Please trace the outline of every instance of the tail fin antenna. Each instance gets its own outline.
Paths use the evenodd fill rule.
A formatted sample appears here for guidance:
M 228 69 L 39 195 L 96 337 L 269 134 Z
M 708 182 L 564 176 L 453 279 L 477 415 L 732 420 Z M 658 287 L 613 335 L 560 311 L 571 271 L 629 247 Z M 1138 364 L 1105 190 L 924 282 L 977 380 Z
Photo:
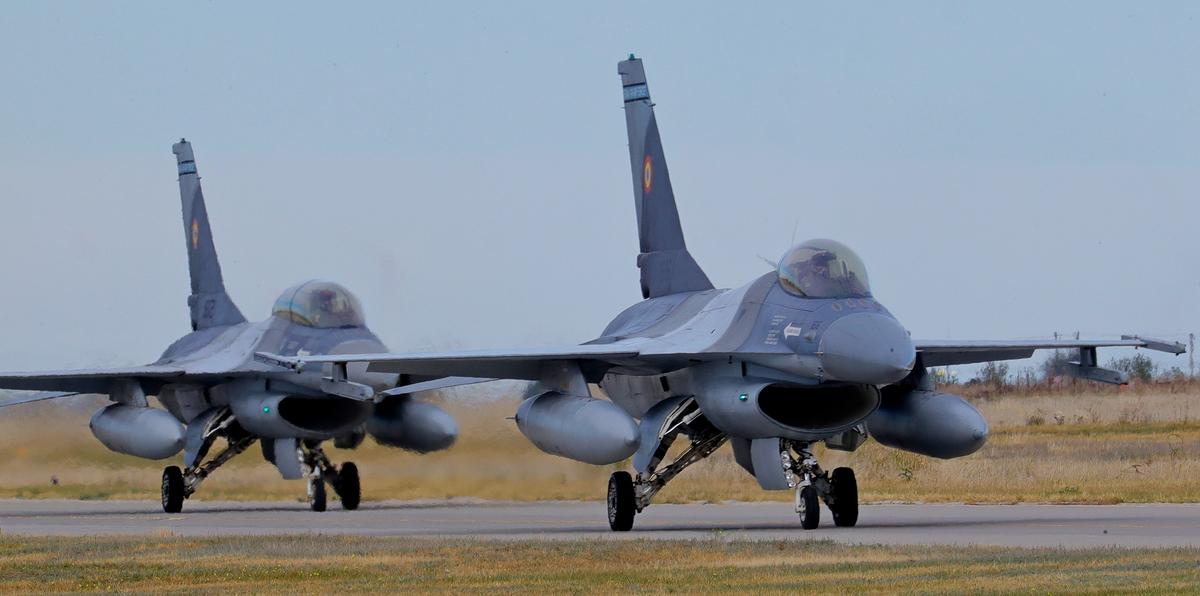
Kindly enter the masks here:
M 188 299 L 193 330 L 232 325 L 246 322 L 245 318 L 226 292 L 212 234 L 191 145 L 184 138 L 171 147 L 177 158 L 183 219 L 191 285 L 191 294 Z
M 678 293 L 713 289 L 712 283 L 687 250 L 667 167 L 642 62 L 631 54 L 629 59 L 619 63 L 618 70 L 622 80 L 631 165 L 640 244 L 638 263 L 641 273 L 641 288 L 644 299 Z

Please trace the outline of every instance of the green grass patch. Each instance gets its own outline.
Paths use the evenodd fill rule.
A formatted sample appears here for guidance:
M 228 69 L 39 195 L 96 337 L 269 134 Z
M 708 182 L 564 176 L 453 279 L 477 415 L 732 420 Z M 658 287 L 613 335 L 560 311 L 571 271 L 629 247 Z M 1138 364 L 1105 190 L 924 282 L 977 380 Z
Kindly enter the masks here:
M 266 536 L 230 538 L 130 537 L 34 538 L 0 537 L 0 590 L 22 592 L 184 592 L 326 593 L 350 591 L 619 593 L 624 592 L 828 592 L 913 592 L 1162 593 L 1200 590 L 1200 549 L 1027 549 L 980 547 L 936 547 L 854 546 L 825 541 L 733 541 L 715 537 L 699 541 L 617 540 L 504 541 L 324 536 Z

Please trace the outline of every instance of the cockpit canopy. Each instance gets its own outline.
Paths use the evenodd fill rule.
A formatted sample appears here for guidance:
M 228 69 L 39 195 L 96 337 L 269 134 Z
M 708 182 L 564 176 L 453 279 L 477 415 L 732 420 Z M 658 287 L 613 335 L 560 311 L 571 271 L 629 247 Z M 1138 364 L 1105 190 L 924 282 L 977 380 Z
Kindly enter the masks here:
M 350 291 L 338 284 L 319 280 L 311 280 L 289 288 L 276 301 L 272 311 L 273 315 L 301 325 L 317 328 L 335 328 L 360 327 L 365 325 L 362 309 L 358 300 Z
M 816 239 L 804 242 L 790 249 L 779 262 L 778 277 L 783 288 L 793 295 L 809 298 L 838 298 L 871 296 L 866 270 L 860 258 L 848 247 L 836 241 L 824 239 Z

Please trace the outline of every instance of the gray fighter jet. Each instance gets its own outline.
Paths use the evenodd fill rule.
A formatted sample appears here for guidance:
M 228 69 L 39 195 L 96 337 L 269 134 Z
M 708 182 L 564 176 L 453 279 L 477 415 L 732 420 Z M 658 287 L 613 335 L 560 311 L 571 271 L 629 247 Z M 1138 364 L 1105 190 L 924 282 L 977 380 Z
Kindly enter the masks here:
M 4 406 L 78 394 L 107 394 L 114 403 L 94 414 L 89 425 L 98 440 L 113 451 L 150 459 L 166 459 L 184 450 L 183 468 L 168 465 L 162 475 L 162 508 L 167 512 L 180 512 L 183 503 L 215 469 L 259 441 L 265 458 L 276 466 L 285 479 L 308 479 L 308 499 L 314 512 L 326 508 L 326 482 L 339 494 L 344 509 L 356 509 L 361 498 L 358 470 L 350 461 L 336 467 L 322 451 L 322 442 L 331 440 L 340 448 L 356 448 L 368 433 L 381 444 L 422 452 L 446 449 L 457 439 L 457 424 L 447 413 L 433 405 L 416 401 L 396 383 L 421 380 L 365 371 L 365 365 L 334 368 L 330 375 L 292 373 L 255 361 L 256 351 L 295 355 L 380 351 L 386 348 L 367 327 L 357 298 L 339 284 L 314 279 L 289 288 L 276 300 L 270 318 L 256 323 L 248 322 L 225 291 L 191 145 L 183 139 L 172 147 L 177 158 L 184 230 L 191 282 L 190 308 L 192 332 L 175 341 L 155 363 L 131 368 L 0 373 L 0 388 L 56 392 L 23 396 L 0 404 Z M 225 439 L 228 445 L 213 457 L 207 457 L 217 438 Z M 152 407 L 146 396 L 156 396 L 166 411 Z M 452 379 L 425 385 L 431 387 L 456 383 Z
M 1079 358 L 1067 371 L 1076 376 L 1114 384 L 1126 381 L 1121 373 L 1097 368 L 1097 347 L 1128 346 L 1182 353 L 1183 346 L 1134 337 L 1119 340 L 975 341 L 916 341 L 871 292 L 865 265 L 851 249 L 833 240 L 811 240 L 789 249 L 773 271 L 734 289 L 716 289 L 686 248 L 642 63 L 632 56 L 620 63 L 640 244 L 638 259 L 643 300 L 620 313 L 595 340 L 566 348 L 291 357 L 263 354 L 262 359 L 303 371 L 318 365 L 334 369 L 366 361 L 369 372 L 418 375 L 459 375 L 536 381 L 515 415 L 520 432 L 545 452 L 604 466 L 631 457 L 636 475 L 615 471 L 608 483 L 608 521 L 613 530 L 630 530 L 634 518 L 675 475 L 729 442 L 737 462 L 766 489 L 794 489 L 801 525 L 808 530 L 819 525 L 819 501 L 825 501 L 837 526 L 855 526 L 858 514 L 857 482 L 851 468 L 823 471 L 812 452 L 818 441 L 833 449 L 854 451 L 870 437 L 887 446 L 940 458 L 962 457 L 981 448 L 989 431 L 982 414 L 960 397 L 935 391 L 928 367 L 1025 358 L 1040 349 L 1078 349 Z M 670 446 L 682 436 L 688 445 L 673 461 L 665 461 Z M 599 384 L 610 401 L 592 397 L 588 384 Z

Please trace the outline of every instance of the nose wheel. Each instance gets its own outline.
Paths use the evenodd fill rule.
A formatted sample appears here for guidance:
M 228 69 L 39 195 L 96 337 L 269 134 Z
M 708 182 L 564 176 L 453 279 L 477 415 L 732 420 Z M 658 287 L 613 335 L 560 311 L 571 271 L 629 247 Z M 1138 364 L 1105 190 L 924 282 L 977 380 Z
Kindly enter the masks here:
M 802 528 L 806 530 L 817 529 L 820 519 L 820 502 L 824 501 L 831 513 L 836 527 L 854 527 L 857 522 L 859 509 L 857 484 L 854 472 L 850 467 L 838 467 L 830 474 L 821 469 L 812 454 L 807 443 L 794 443 L 789 446 L 795 449 L 797 455 L 793 456 L 785 442 L 781 457 L 791 485 L 797 487 L 795 509 L 800 519 Z
M 806 530 L 816 529 L 819 525 L 820 517 L 819 498 L 816 489 L 811 486 L 803 486 L 798 489 L 796 499 L 796 509 L 801 521 L 801 527 Z
M 321 512 L 326 510 L 327 500 L 326 483 L 340 499 L 343 509 L 348 510 L 356 510 L 361 503 L 361 488 L 359 472 L 356 465 L 351 462 L 345 462 L 339 468 L 332 463 L 326 455 L 318 442 L 313 442 L 303 444 L 303 464 L 311 471 L 308 476 L 309 481 L 308 492 L 310 508 L 314 511 Z
M 326 510 L 327 506 L 327 498 L 325 482 L 322 474 L 318 471 L 308 478 L 308 502 L 311 510 L 315 512 L 322 512 Z

